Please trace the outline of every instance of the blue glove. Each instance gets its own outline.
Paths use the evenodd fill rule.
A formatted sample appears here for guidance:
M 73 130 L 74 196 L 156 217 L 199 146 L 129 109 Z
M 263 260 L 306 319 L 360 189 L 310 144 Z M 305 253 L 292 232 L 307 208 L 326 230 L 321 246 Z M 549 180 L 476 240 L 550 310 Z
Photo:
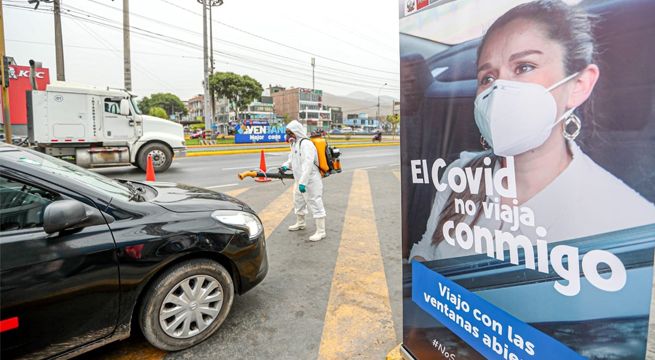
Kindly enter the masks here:
M 305 193 L 306 191 L 306 186 L 304 184 L 300 184 L 299 186 L 299 190 L 301 193 Z
M 279 168 L 281 172 L 285 172 L 289 169 L 288 168 L 287 166 L 283 166 Z

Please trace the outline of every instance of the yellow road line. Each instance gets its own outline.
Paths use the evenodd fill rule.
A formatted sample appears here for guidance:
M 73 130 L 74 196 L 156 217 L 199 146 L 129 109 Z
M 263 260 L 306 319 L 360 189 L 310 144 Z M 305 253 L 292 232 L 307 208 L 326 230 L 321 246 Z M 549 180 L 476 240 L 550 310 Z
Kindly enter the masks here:
M 250 149 L 230 150 L 200 151 L 187 152 L 185 157 L 213 156 L 242 154 L 259 153 L 263 150 L 266 152 L 288 152 L 290 149 L 285 147 L 283 148 Z M 396 142 L 394 143 L 368 144 L 349 144 L 337 146 L 339 149 L 348 148 L 378 147 L 389 146 L 397 146 L 401 143 Z
M 264 227 L 266 239 L 269 239 L 271 235 L 279 225 L 286 217 L 293 208 L 293 195 L 294 187 L 290 185 L 287 190 L 286 190 L 261 211 L 258 214 Z
M 400 172 L 401 171 L 395 170 L 394 169 L 393 173 L 395 177 L 396 177 L 398 181 L 401 181 Z
M 243 193 L 250 189 L 250 187 L 243 187 L 245 188 L 240 188 L 224 192 L 226 194 L 233 197 L 237 197 Z
M 389 349 L 397 345 L 387 285 L 376 226 L 368 175 L 366 171 L 356 170 L 354 174 L 336 263 L 324 323 L 319 352 L 319 359 L 371 358 L 371 349 Z

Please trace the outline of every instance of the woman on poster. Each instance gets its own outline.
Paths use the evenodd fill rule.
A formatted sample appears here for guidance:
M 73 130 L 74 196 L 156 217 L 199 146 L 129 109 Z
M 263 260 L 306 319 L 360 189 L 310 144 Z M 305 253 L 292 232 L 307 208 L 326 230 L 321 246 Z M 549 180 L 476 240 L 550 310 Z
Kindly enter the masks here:
M 655 206 L 612 174 L 601 167 L 582 151 L 575 141 L 585 124 L 594 122 L 591 118 L 580 119 L 577 115 L 591 96 L 601 73 L 594 60 L 595 48 L 590 18 L 581 10 L 557 0 L 539 0 L 517 6 L 498 18 L 487 31 L 478 50 L 477 69 L 478 88 L 475 103 L 475 120 L 488 151 L 480 153 L 465 152 L 447 168 L 441 180 L 445 180 L 452 169 L 491 167 L 494 173 L 506 167 L 511 156 L 517 197 L 489 196 L 483 191 L 474 194 L 470 189 L 456 195 L 450 188 L 437 192 L 423 237 L 411 249 L 410 258 L 422 261 L 462 256 L 474 254 L 473 249 L 465 250 L 444 241 L 443 225 L 448 221 L 461 222 L 495 231 L 499 230 L 534 239 L 540 238 L 552 242 L 567 240 L 655 223 Z M 473 201 L 479 210 L 486 201 L 532 210 L 537 226 L 516 225 L 484 215 L 480 209 L 475 215 L 462 214 L 455 209 L 455 198 Z M 485 189 L 484 179 L 479 188 Z

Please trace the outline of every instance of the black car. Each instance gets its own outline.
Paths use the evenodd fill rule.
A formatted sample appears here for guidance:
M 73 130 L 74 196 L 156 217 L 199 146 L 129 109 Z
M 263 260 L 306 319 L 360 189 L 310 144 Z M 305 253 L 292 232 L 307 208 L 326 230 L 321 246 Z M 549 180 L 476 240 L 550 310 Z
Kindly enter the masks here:
M 21 358 L 71 357 L 110 342 L 129 337 L 132 328 L 140 328 L 147 340 L 160 349 L 171 351 L 183 349 L 203 341 L 218 329 L 229 313 L 235 294 L 244 294 L 264 279 L 268 267 L 264 231 L 260 220 L 251 208 L 233 197 L 203 189 L 167 183 L 143 183 L 113 180 L 35 151 L 8 145 L 0 145 L 0 339 L 2 359 Z

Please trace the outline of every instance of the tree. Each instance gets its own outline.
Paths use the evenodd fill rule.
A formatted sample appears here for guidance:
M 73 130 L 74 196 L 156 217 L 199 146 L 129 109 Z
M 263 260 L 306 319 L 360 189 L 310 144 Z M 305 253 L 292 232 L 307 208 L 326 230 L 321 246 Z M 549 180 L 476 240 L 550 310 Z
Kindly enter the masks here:
M 292 120 L 289 114 L 284 114 L 283 118 L 284 124 L 289 124 Z
M 399 114 L 395 114 L 393 115 L 389 115 L 386 117 L 386 121 L 390 123 L 392 126 L 392 139 L 395 139 L 396 130 L 398 125 L 400 122 L 400 116 Z
M 155 116 L 153 117 L 158 117 L 164 119 L 168 119 L 168 116 L 166 112 L 163 108 L 154 106 L 156 107 L 150 107 L 148 111 L 148 115 Z
M 169 93 L 155 93 L 149 97 L 145 97 L 139 101 L 138 105 L 143 113 L 150 114 L 150 109 L 154 107 L 158 107 L 164 109 L 168 113 L 173 114 L 177 113 L 181 113 L 186 116 L 188 113 L 185 103 L 180 100 L 176 95 Z
M 228 100 L 230 104 L 235 110 L 237 120 L 239 117 L 239 111 L 244 109 L 255 100 L 260 98 L 263 91 L 262 85 L 255 79 L 246 75 L 242 76 L 231 72 L 218 72 L 210 76 L 209 81 L 209 85 L 211 89 L 217 97 L 224 97 Z

